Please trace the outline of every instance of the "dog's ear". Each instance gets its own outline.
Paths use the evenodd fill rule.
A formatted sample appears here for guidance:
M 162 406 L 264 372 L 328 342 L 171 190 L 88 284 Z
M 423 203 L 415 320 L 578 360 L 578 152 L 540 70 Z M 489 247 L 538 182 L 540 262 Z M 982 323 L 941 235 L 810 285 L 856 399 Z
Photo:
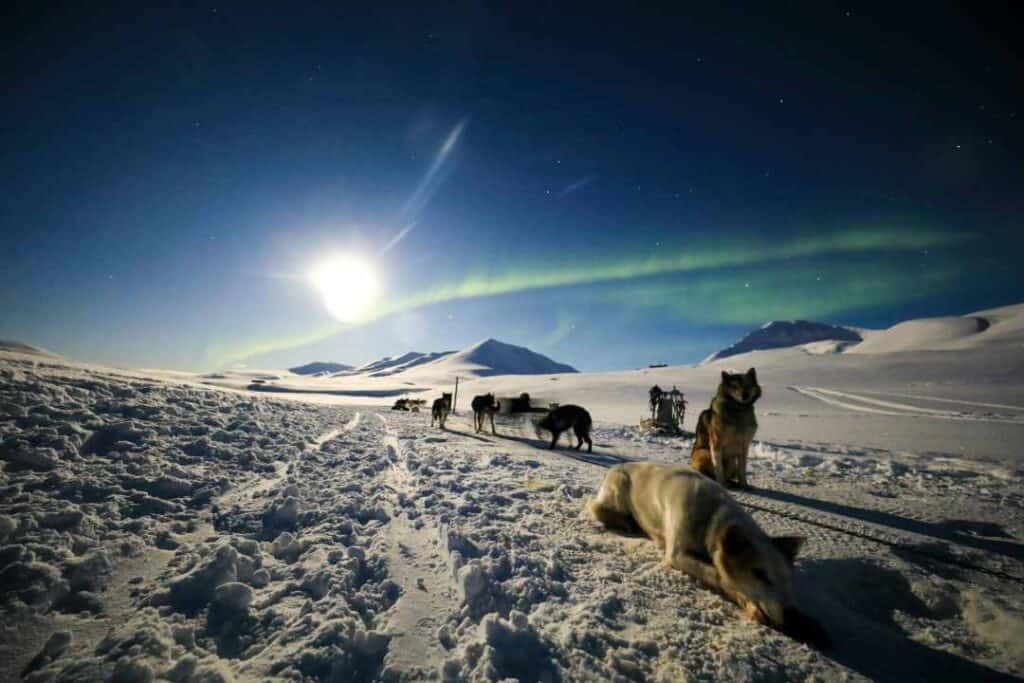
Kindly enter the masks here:
M 792 566 L 794 563 L 798 552 L 805 541 L 805 537 L 797 536 L 782 536 L 771 538 L 773 545 L 781 552 L 788 563 Z
M 724 383 L 728 383 L 730 380 L 730 376 L 728 372 L 726 371 L 722 371 L 721 376 L 721 381 Z
M 755 368 L 750 368 L 746 373 L 748 377 L 749 378 L 755 382 L 757 381 L 756 371 Z
M 752 550 L 752 546 L 747 536 L 738 524 L 730 524 L 721 535 L 719 541 L 720 547 L 725 555 L 733 558 L 741 556 Z

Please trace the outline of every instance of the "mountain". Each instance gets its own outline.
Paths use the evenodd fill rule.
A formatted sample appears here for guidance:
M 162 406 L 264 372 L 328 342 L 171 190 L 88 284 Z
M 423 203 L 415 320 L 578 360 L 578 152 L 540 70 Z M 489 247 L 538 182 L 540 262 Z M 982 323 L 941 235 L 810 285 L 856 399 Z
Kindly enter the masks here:
M 512 345 L 492 339 L 487 339 L 422 367 L 424 373 L 442 371 L 449 373 L 481 377 L 501 375 L 531 375 L 569 373 L 577 373 L 576 369 L 568 365 L 558 362 L 524 347 Z
M 315 361 L 297 367 L 289 368 L 290 372 L 300 375 L 321 375 L 332 374 L 345 371 L 351 371 L 354 366 L 333 362 L 323 362 Z
M 16 354 L 50 356 L 57 357 L 57 355 L 47 350 L 26 343 L 10 340 L 0 340 L 0 352 L 17 353 Z
M 861 332 L 853 328 L 839 326 L 823 323 L 795 320 L 797 321 L 772 321 L 750 332 L 731 345 L 712 354 L 702 362 L 707 363 L 751 351 L 797 346 L 813 342 L 830 341 L 858 343 L 863 339 Z
M 378 377 L 390 376 L 417 366 L 429 363 L 454 353 L 454 351 L 436 352 L 425 353 L 412 351 L 396 357 L 388 356 L 357 367 L 354 372 L 365 374 L 369 376 Z

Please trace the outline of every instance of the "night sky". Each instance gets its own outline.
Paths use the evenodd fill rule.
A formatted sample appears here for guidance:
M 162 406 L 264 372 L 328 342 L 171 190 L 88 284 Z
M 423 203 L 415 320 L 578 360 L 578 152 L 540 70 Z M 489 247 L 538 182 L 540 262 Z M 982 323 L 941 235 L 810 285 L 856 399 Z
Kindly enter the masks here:
M 1022 56 L 1010 3 L 961 8 L 794 3 L 781 10 L 764 6 L 607 12 L 588 6 L 508 4 L 516 13 L 470 4 L 413 9 L 214 2 L 146 12 L 127 4 L 103 9 L 29 3 L 2 9 L 3 102 L 0 112 L 0 251 L 0 338 L 27 341 L 80 359 L 129 366 L 205 369 L 226 365 L 277 366 L 317 359 L 359 363 L 385 354 L 458 348 L 487 337 L 525 345 L 588 371 L 696 361 L 766 320 L 798 318 L 880 327 L 911 317 L 953 314 L 1024 301 Z M 316 263 L 338 252 L 357 256 L 377 269 L 379 296 L 358 322 L 335 321 L 307 276 Z

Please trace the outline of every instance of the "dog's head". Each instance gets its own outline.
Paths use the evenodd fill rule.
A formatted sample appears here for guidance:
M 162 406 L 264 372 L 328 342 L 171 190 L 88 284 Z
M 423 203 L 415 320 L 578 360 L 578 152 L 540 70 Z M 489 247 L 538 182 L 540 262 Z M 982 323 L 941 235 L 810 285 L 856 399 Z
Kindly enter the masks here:
M 804 540 L 802 537 L 785 536 L 772 538 L 760 533 L 754 533 L 738 524 L 731 524 L 723 529 L 716 539 L 716 547 L 713 560 L 723 584 L 734 593 L 747 600 L 748 615 L 759 621 L 781 627 L 785 624 L 787 611 L 792 607 L 791 582 L 795 558 Z
M 752 404 L 760 397 L 762 392 L 757 380 L 756 370 L 751 368 L 745 373 L 736 373 L 722 372 L 721 389 L 728 397 L 741 404 Z

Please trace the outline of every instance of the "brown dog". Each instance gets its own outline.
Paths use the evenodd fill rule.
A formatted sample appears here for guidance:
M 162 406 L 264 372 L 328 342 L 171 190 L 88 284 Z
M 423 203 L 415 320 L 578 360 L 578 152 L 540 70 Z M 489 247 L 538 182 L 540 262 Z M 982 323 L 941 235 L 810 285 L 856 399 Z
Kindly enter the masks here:
M 693 576 L 708 586 L 722 591 L 742 608 L 749 619 L 779 627 L 809 631 L 794 608 L 791 587 L 794 559 L 804 539 L 797 537 L 769 537 L 722 487 L 688 467 L 643 463 L 629 463 L 614 467 L 609 471 L 595 497 L 587 503 L 586 508 L 591 517 L 609 529 L 634 533 L 640 530 L 662 548 L 664 564 Z
M 762 393 L 758 383 L 755 369 L 751 368 L 745 373 L 736 374 L 724 372 L 717 392 L 709 408 L 703 411 L 699 416 L 691 458 L 693 468 L 723 485 L 734 480 L 743 488 L 749 488 L 747 477 L 747 464 L 748 452 L 758 427 L 753 406 Z

